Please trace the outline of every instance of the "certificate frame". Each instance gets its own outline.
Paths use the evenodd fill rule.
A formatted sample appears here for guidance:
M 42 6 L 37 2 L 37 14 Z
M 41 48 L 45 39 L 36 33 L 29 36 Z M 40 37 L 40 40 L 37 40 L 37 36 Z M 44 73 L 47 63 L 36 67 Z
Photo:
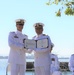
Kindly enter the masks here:
M 24 48 L 31 49 L 37 48 L 36 47 L 36 41 L 34 40 L 28 39 L 24 39 L 24 43 L 23 41 L 24 45 Z
M 45 38 L 43 39 L 34 40 L 30 39 L 25 39 L 23 40 L 24 46 L 24 48 L 30 49 L 41 48 L 48 48 L 49 46 L 48 40 L 49 42 L 48 38 Z
M 48 48 L 49 47 L 48 38 L 43 38 L 45 39 L 41 39 L 37 40 L 37 46 L 36 44 L 37 47 L 35 48 Z

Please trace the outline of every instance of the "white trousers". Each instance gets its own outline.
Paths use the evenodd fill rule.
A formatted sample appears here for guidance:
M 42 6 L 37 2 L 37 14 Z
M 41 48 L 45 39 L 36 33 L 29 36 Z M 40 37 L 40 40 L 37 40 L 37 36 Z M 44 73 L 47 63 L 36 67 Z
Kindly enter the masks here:
M 72 72 L 72 75 L 74 75 L 74 72 Z
M 50 70 L 51 74 L 55 72 L 55 71 L 59 71 L 59 68 L 54 66 L 53 68 L 52 66 Z
M 39 67 L 35 67 L 35 75 L 50 75 L 50 66 L 41 66 Z
M 25 65 L 17 64 L 13 64 L 12 62 L 11 67 L 11 75 L 25 75 L 26 68 Z
M 50 75 L 62 75 L 62 72 L 60 71 L 55 71 Z

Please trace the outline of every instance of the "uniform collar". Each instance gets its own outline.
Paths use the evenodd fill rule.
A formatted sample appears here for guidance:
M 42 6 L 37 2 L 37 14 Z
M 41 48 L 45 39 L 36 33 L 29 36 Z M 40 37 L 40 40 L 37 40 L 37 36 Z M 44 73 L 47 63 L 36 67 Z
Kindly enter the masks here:
M 36 36 L 39 37 L 43 35 L 41 34 L 39 35 Z
M 17 30 L 16 33 L 17 34 L 22 34 L 22 32 Z

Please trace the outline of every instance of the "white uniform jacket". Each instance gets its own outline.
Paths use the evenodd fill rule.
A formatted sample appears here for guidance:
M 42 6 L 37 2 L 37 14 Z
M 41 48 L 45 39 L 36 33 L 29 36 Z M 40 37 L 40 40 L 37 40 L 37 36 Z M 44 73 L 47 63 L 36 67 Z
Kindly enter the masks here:
M 70 58 L 69 65 L 69 67 L 70 71 L 74 72 L 74 54 L 72 54 Z
M 40 34 L 38 38 L 38 36 L 33 37 L 34 40 L 45 39 L 43 38 L 48 38 L 49 47 L 47 48 L 36 48 L 34 51 L 34 55 L 35 61 L 34 65 L 35 67 L 42 66 L 48 66 L 46 65 L 50 66 L 50 54 L 49 56 L 51 45 L 51 41 L 49 36 L 47 35 L 41 34 L 41 36 Z
M 56 72 L 54 71 L 59 71 L 60 69 L 60 67 L 57 55 L 53 54 L 51 54 L 51 73 Z
M 26 60 L 25 54 L 24 47 L 23 39 L 27 39 L 28 38 L 27 35 L 23 34 L 19 31 L 15 32 L 11 32 L 9 33 L 8 42 L 10 49 L 9 57 L 8 62 L 10 63 L 21 64 L 25 64 L 26 63 L 25 59 Z

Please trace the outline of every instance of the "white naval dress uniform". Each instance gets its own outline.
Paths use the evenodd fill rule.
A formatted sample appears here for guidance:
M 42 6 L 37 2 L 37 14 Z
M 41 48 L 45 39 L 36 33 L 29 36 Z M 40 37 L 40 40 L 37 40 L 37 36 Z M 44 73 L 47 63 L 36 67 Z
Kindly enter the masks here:
M 23 39 L 27 39 L 28 37 L 24 34 L 23 34 L 19 31 L 15 31 L 17 32 L 10 32 L 9 34 L 8 43 L 10 48 L 10 52 L 8 62 L 10 63 L 11 67 L 11 75 L 18 75 L 19 72 L 19 75 L 25 75 L 26 65 L 26 59 L 25 52 L 24 48 Z
M 54 75 L 55 75 L 58 74 L 56 75 L 61 75 L 59 62 L 58 59 L 57 55 L 53 54 L 51 54 L 51 68 L 50 69 L 51 75 L 55 74 Z M 56 72 L 57 72 L 57 73 L 56 74 Z
M 36 36 L 32 39 L 37 40 L 47 38 L 48 38 L 49 46 L 48 48 L 43 48 L 45 49 L 41 48 L 36 48 L 34 51 L 34 56 L 35 60 L 34 64 L 35 70 L 35 75 L 50 75 L 50 55 L 49 54 L 51 46 L 51 41 L 49 36 L 42 34 L 38 36 Z
M 74 75 L 74 54 L 72 54 L 70 58 L 69 64 L 69 68 L 72 73 L 72 75 Z

